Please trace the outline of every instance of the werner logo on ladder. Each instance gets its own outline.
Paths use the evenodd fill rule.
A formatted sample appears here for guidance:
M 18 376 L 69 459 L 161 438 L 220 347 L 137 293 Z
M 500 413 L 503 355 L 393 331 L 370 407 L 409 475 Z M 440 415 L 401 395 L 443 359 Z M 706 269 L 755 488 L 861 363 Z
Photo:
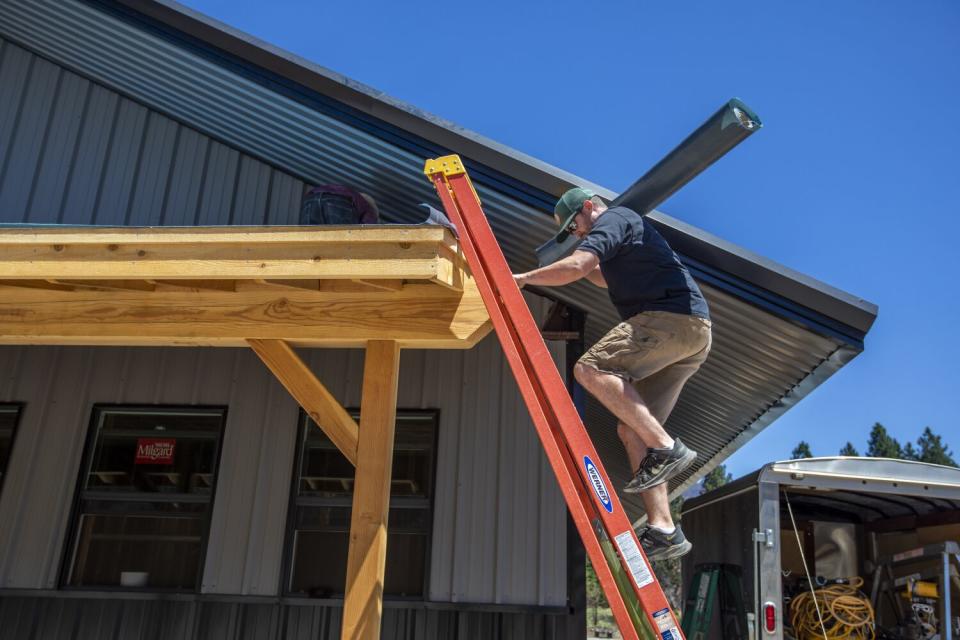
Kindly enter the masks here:
M 742 102 L 731 100 L 679 147 L 611 204 L 629 208 L 636 221 L 620 211 L 610 211 L 603 238 L 556 265 L 516 276 L 512 274 L 482 210 L 480 201 L 458 155 L 427 161 L 424 171 L 432 181 L 448 215 L 459 230 L 460 242 L 505 353 L 576 526 L 624 638 L 675 640 L 685 637 L 648 563 L 638 538 L 615 493 L 593 445 L 520 292 L 522 284 L 561 285 L 594 272 L 601 260 L 608 261 L 603 242 L 617 244 L 617 236 L 644 232 L 638 218 L 759 127 L 759 120 Z M 624 490 L 659 492 L 663 502 L 666 498 L 665 481 L 685 469 L 696 456 L 678 442 L 670 450 L 650 451 L 623 438 L 637 475 Z M 558 239 L 537 252 L 554 260 L 570 252 L 576 244 L 564 242 L 571 233 L 584 238 L 606 209 L 585 190 L 575 189 L 564 194 L 555 211 L 562 225 Z M 710 343 L 705 301 L 702 314 L 695 309 L 686 314 L 701 321 L 690 321 L 688 354 L 657 366 L 657 370 L 689 358 L 705 357 Z M 690 548 L 677 529 L 675 535 L 661 532 L 658 539 L 646 540 L 647 549 L 665 550 L 664 557 L 675 557 Z M 622 371 L 612 371 L 601 340 L 584 365 L 629 381 L 640 377 L 628 366 Z M 625 423 L 630 423 L 604 395 L 605 389 L 581 371 L 577 378 Z M 703 358 L 677 374 L 677 379 L 666 392 L 666 415 L 685 381 Z M 630 300 L 612 295 L 614 303 L 635 311 Z M 625 321 L 621 334 L 641 330 Z M 643 329 L 655 335 L 659 318 Z M 654 442 L 672 442 L 664 431 Z M 600 285 L 614 286 L 599 275 Z

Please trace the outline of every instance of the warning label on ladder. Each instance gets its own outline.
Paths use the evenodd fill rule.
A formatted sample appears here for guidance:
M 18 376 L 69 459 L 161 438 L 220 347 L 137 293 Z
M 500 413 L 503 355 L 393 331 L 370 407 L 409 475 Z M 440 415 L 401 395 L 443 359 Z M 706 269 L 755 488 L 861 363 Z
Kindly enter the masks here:
M 629 530 L 616 536 L 615 540 L 622 556 L 626 562 L 636 584 L 641 588 L 654 582 L 654 578 L 636 542 L 635 538 Z
M 673 622 L 673 618 L 670 613 L 670 609 L 663 609 L 653 613 L 653 617 L 657 624 L 658 632 L 663 640 L 677 640 L 681 637 Z

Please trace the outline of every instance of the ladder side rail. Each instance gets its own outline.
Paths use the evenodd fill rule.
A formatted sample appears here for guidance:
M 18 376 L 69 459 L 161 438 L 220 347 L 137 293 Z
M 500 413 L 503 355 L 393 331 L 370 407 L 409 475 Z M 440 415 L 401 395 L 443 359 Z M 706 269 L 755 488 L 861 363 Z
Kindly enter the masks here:
M 550 408 L 557 417 L 567 445 L 578 462 L 583 454 L 588 455 L 606 487 L 613 487 L 562 380 L 509 268 L 467 175 L 464 173 L 447 177 L 467 231 L 480 250 L 475 252 L 503 304 L 517 328 L 520 347 L 526 352 L 535 374 L 544 389 Z M 653 629 L 657 630 L 662 625 L 680 630 L 680 625 L 646 559 L 643 554 L 644 568 L 653 579 L 640 586 L 635 579 L 633 570 L 627 571 L 637 596 Z M 596 507 L 611 540 L 627 533 L 642 556 L 643 552 L 631 523 L 623 510 L 615 491 L 608 488 L 606 492 L 613 509 Z M 593 485 L 585 464 L 577 464 L 578 473 L 589 487 Z M 654 612 L 662 616 L 665 608 L 672 624 L 664 625 L 668 621 L 654 619 Z
M 549 462 L 556 476 L 567 505 L 615 618 L 625 638 L 638 639 L 626 605 L 618 589 L 593 528 L 592 520 L 598 520 L 592 497 L 587 494 L 569 452 L 561 444 L 558 425 L 550 419 L 546 399 L 530 375 L 518 347 L 518 338 L 512 331 L 509 316 L 501 306 L 501 302 L 493 290 L 479 260 L 477 252 L 457 205 L 449 193 L 442 174 L 430 176 L 447 213 L 460 231 L 460 245 L 472 269 L 479 290 L 487 305 L 491 320 L 530 414 Z

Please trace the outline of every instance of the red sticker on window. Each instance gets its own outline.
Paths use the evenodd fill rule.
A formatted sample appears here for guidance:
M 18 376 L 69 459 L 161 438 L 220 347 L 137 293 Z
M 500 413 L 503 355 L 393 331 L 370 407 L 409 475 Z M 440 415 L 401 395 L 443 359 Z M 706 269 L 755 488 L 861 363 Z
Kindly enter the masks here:
M 176 439 L 139 438 L 137 442 L 137 447 L 135 460 L 135 464 L 169 464 L 173 462 Z

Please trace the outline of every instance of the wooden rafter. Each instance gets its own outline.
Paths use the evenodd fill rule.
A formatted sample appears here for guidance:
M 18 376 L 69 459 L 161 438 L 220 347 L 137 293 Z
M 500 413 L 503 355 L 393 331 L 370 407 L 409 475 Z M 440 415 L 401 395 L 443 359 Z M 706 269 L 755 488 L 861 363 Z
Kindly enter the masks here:
M 155 285 L 156 290 L 197 291 L 234 291 L 237 287 L 235 281 L 227 280 L 187 280 L 146 280 Z
M 47 280 L 36 280 L 18 279 L 16 280 L 4 280 L 0 281 L 0 287 L 37 289 L 55 291 L 73 291 L 75 287 L 56 284 Z
M 68 288 L 119 291 L 154 291 L 157 287 L 152 281 L 140 280 L 91 280 L 73 279 L 69 280 L 53 279 L 49 279 L 48 282 Z
M 378 280 L 365 280 L 359 279 L 352 281 L 362 285 L 363 285 L 373 289 L 377 289 L 389 291 L 398 291 L 402 289 L 404 284 L 403 280 L 398 279 L 386 280 L 388 279 Z
M 359 439 L 348 555 L 346 591 L 341 638 L 345 640 L 378 640 L 380 635 L 387 541 L 387 530 L 392 467 L 400 350 L 397 342 L 373 341 L 367 345 L 364 367 Z

